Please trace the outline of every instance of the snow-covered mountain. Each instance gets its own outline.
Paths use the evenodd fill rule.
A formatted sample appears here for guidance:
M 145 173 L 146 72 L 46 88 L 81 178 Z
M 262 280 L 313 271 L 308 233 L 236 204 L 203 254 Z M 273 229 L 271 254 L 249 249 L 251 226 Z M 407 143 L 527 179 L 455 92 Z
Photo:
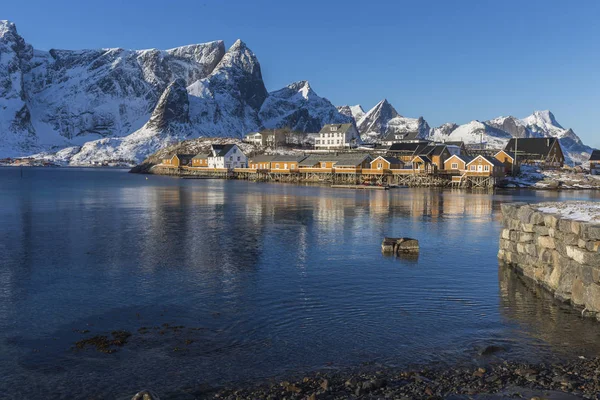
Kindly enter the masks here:
M 263 82 L 260 64 L 253 52 L 239 39 L 226 51 L 223 41 L 179 47 L 169 50 L 134 50 L 112 49 L 71 51 L 65 50 L 36 51 L 18 34 L 15 25 L 8 21 L 0 21 L 0 157 L 29 155 L 36 152 L 53 151 L 69 148 L 54 157 L 81 163 L 113 158 L 136 162 L 179 137 L 219 136 L 238 137 L 266 126 L 286 126 L 305 131 L 316 131 L 327 122 L 349 122 L 328 100 L 318 97 L 308 84 L 295 84 L 269 95 Z M 151 123 L 159 101 L 166 93 L 183 95 L 182 85 L 186 88 L 189 107 L 187 121 L 180 121 L 176 132 Z M 97 149 L 100 155 L 92 155 Z
M 422 117 L 417 119 L 413 118 L 407 118 L 400 115 L 388 101 L 385 99 L 381 101 L 357 121 L 357 126 L 362 139 L 366 143 L 372 143 L 384 138 L 388 135 L 392 133 L 410 134 L 413 138 L 427 138 L 430 134 L 431 129 L 427 123 Z
M 270 129 L 286 127 L 290 127 L 294 130 L 305 132 L 319 132 L 323 125 L 327 123 L 345 123 L 352 122 L 352 118 L 340 113 L 336 107 L 325 98 L 319 97 L 310 86 L 307 81 L 299 81 L 291 84 L 282 89 L 270 93 L 260 109 L 259 116 L 264 126 Z
M 433 129 L 429 138 L 438 141 L 463 141 L 467 144 L 474 144 L 485 143 L 488 148 L 503 148 L 511 137 L 523 138 L 550 137 L 558 138 L 569 164 L 580 164 L 588 161 L 592 148 L 583 144 L 579 137 L 570 129 L 563 128 L 549 110 L 536 111 L 531 115 L 521 120 L 511 116 L 495 118 L 486 122 L 475 121 L 459 126 L 455 124 L 446 124 Z
M 355 105 L 353 106 L 346 105 L 342 106 L 338 106 L 337 108 L 340 113 L 349 117 L 350 117 L 354 118 L 355 122 L 358 122 L 365 114 L 365 112 L 361 105 Z

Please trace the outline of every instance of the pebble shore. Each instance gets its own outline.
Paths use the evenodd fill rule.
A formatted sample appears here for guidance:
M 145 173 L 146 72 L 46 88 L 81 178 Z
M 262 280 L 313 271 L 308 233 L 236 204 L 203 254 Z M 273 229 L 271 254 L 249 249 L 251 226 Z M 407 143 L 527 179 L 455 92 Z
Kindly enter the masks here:
M 384 370 L 365 374 L 319 373 L 300 379 L 260 385 L 255 387 L 222 389 L 214 393 L 206 394 L 201 398 L 215 398 L 231 400 L 244 399 L 305 399 L 309 400 L 324 399 L 506 399 L 510 398 L 543 399 L 600 399 L 600 357 L 553 364 L 534 364 L 507 362 L 501 362 L 483 367 L 438 368 L 434 367 L 411 371 L 394 371 Z

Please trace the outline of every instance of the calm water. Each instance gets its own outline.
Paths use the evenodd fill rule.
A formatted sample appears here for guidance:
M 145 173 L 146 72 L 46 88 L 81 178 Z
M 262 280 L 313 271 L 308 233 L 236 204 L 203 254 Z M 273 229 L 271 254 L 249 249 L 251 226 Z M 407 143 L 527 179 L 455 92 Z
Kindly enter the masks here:
M 26 169 L 0 168 L 0 397 L 29 398 L 44 392 L 46 398 L 127 398 L 141 388 L 152 387 L 162 394 L 179 393 L 234 381 L 261 379 L 330 368 L 354 368 L 364 364 L 402 367 L 425 363 L 482 362 L 477 349 L 496 343 L 509 349 L 502 357 L 533 360 L 600 353 L 600 331 L 598 324 L 583 319 L 547 299 L 544 293 L 530 290 L 512 273 L 497 266 L 500 203 L 514 200 L 541 201 L 599 197 L 593 193 L 515 192 L 482 194 L 424 189 L 402 189 L 387 191 L 348 191 L 326 188 L 216 180 L 189 180 L 129 174 L 122 170 Z M 108 334 L 115 329 L 133 332 L 128 344 L 113 355 L 74 349 L 74 343 L 85 337 Z M 382 257 L 380 246 L 383 236 L 408 236 L 420 239 L 421 253 L 417 260 Z

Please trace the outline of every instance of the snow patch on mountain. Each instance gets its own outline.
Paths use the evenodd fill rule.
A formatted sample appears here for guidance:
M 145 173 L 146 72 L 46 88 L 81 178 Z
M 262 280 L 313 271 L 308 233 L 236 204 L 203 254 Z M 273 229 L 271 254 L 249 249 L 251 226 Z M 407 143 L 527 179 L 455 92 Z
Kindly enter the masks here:
M 353 121 L 352 118 L 342 114 L 338 110 L 330 101 L 325 98 L 319 97 L 307 81 L 300 81 L 291 84 L 279 90 L 270 93 L 260 109 L 259 116 L 265 128 L 271 129 L 288 127 L 295 131 L 308 132 L 319 132 L 323 125 L 330 123 L 348 123 Z
M 365 114 L 365 112 L 361 105 L 355 105 L 353 106 L 345 105 L 343 106 L 338 106 L 337 108 L 340 113 L 349 117 L 351 117 L 355 120 L 356 124 Z
M 357 123 L 358 129 L 362 139 L 366 143 L 371 143 L 376 142 L 384 138 L 391 133 L 398 134 L 409 134 L 414 138 L 426 138 L 430 136 L 431 129 L 427 123 L 423 118 L 407 118 L 400 115 L 388 101 L 384 99 L 364 115 Z

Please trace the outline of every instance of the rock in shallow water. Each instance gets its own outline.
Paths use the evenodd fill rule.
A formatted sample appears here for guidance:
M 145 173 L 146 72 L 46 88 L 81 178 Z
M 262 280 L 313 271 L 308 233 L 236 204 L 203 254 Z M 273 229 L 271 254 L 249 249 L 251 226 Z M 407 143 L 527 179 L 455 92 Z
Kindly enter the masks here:
M 131 400 L 160 400 L 158 396 L 153 392 L 149 390 L 142 390 L 134 395 Z

